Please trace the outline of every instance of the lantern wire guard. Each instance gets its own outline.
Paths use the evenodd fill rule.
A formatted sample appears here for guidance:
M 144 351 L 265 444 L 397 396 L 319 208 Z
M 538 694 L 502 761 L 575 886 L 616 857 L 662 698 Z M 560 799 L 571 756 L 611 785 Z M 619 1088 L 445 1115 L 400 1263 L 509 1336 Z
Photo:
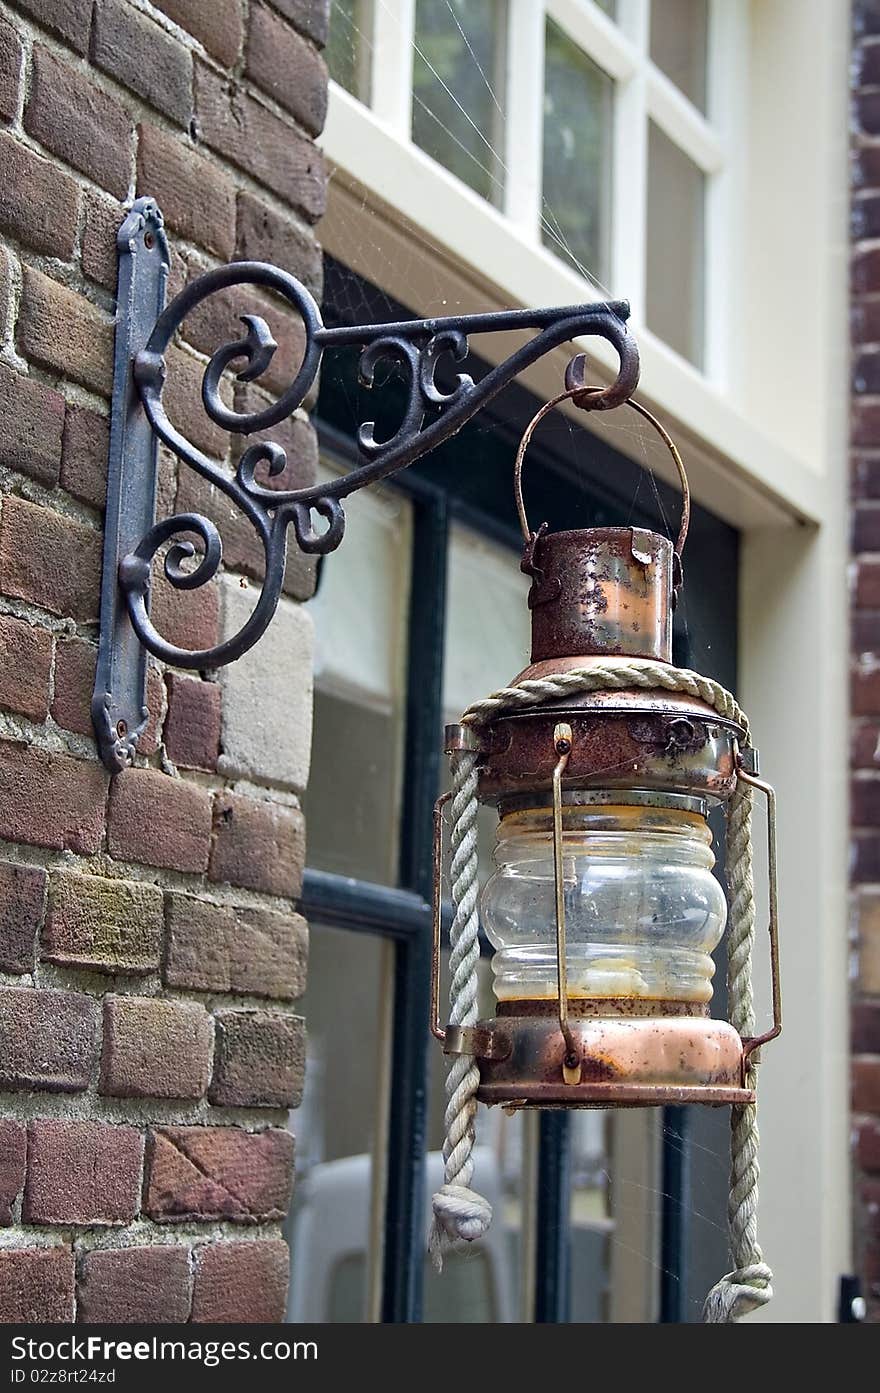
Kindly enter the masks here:
M 461 718 L 460 727 L 475 734 L 502 715 L 528 710 L 581 693 L 642 689 L 680 693 L 703 701 L 722 717 L 739 725 L 744 733 L 736 749 L 736 784 L 727 810 L 728 984 L 730 1023 L 744 1040 L 744 1086 L 754 1097 L 758 1059 L 755 1047 L 780 1033 L 781 1015 L 776 965 L 775 802 L 772 788 L 747 772 L 743 755 L 750 745 L 748 721 L 732 694 L 714 680 L 668 663 L 633 657 L 609 657 L 585 667 L 520 681 L 470 705 Z M 455 912 L 450 930 L 450 1027 L 462 1028 L 462 1050 L 477 1019 L 479 943 L 477 834 L 479 741 L 474 738 L 474 748 L 459 748 L 451 753 L 452 790 L 438 802 L 435 817 L 435 882 L 438 887 L 441 834 L 445 803 L 451 802 L 451 895 Z M 757 1239 L 758 1135 L 756 1102 L 732 1104 L 728 1234 L 732 1267 L 709 1292 L 702 1311 L 705 1323 L 731 1323 L 772 1300 L 772 1276 Z M 456 1051 L 446 1079 L 444 1185 L 433 1197 L 433 1221 L 428 1245 L 438 1271 L 442 1266 L 443 1252 L 461 1240 L 478 1240 L 488 1229 L 492 1215 L 490 1204 L 471 1187 L 480 1068 L 475 1054 Z M 755 916 L 751 825 L 754 788 L 767 795 L 771 877 L 770 927 L 773 963 L 774 1029 L 756 1038 L 752 975 Z M 543 406 L 525 429 L 515 464 L 515 499 L 527 548 L 541 536 L 529 530 L 521 494 L 522 461 L 532 433 L 543 416 L 567 398 L 587 410 L 600 406 L 601 389 L 583 383 L 584 360 L 578 357 L 568 366 L 567 390 Z M 683 491 L 682 523 L 675 551 L 674 587 L 681 583 L 680 553 L 687 533 L 689 505 L 687 479 L 678 451 L 665 430 L 645 408 L 631 399 L 626 403 L 656 428 L 675 459 Z M 448 1035 L 440 1026 L 437 982 L 439 955 L 439 888 L 435 892 L 435 960 L 432 1031 L 441 1041 Z M 565 727 L 556 726 L 557 786 L 568 755 Z M 566 1040 L 566 1003 L 560 999 L 559 1025 Z M 559 960 L 559 989 L 564 991 L 565 965 Z M 557 915 L 557 934 L 565 944 Z

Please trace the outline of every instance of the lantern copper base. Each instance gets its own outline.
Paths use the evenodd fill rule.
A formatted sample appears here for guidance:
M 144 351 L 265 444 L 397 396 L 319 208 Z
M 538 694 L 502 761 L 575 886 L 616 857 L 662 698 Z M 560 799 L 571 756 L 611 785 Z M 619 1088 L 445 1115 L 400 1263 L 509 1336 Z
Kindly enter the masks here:
M 580 1081 L 567 1084 L 562 1073 L 567 1048 L 555 1014 L 503 1015 L 473 1027 L 472 1041 L 479 1063 L 481 1078 L 478 1100 L 511 1108 L 658 1106 L 665 1104 L 699 1103 L 718 1106 L 754 1102 L 754 1092 L 743 1087 L 743 1044 L 732 1025 L 700 1014 L 626 1016 L 570 1015 L 569 1028 L 580 1050 Z

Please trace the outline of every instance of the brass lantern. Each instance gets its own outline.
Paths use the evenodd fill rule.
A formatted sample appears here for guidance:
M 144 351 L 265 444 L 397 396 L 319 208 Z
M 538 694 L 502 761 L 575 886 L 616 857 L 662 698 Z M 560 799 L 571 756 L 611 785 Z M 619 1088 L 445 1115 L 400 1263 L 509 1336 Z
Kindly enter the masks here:
M 590 1107 L 675 1103 L 746 1104 L 755 1100 L 745 1072 L 750 1052 L 781 1029 L 777 958 L 773 795 L 760 780 L 743 721 L 684 691 L 667 689 L 662 679 L 671 665 L 672 617 L 688 517 L 687 481 L 678 454 L 663 431 L 680 469 L 684 494 L 683 523 L 678 543 L 634 526 L 532 534 L 527 527 L 523 569 L 531 575 L 532 662 L 510 685 L 548 691 L 537 705 L 501 709 L 489 719 L 447 728 L 447 749 L 478 752 L 478 800 L 498 808 L 494 872 L 480 892 L 480 920 L 492 947 L 496 1015 L 473 1025 L 441 1027 L 438 1009 L 440 816 L 437 822 L 432 1028 L 448 1053 L 474 1055 L 480 1074 L 478 1100 L 511 1108 Z M 732 1024 L 710 1016 L 714 952 L 724 933 L 727 911 L 724 891 L 716 877 L 708 813 L 731 799 L 739 778 L 767 792 L 771 854 L 771 953 L 775 1026 L 763 1036 L 743 1039 Z M 600 674 L 622 658 L 644 685 L 600 683 L 598 689 L 566 691 L 559 674 Z M 521 519 L 520 469 L 528 432 L 517 463 L 517 495 Z

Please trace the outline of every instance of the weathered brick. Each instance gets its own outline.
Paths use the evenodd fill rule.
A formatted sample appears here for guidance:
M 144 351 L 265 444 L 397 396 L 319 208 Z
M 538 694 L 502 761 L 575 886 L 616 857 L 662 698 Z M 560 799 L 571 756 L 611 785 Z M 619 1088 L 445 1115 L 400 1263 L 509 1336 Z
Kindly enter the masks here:
M 274 7 L 320 46 L 326 45 L 329 31 L 331 0 L 272 0 Z
M 10 134 L 0 131 L 0 227 L 31 249 L 68 261 L 72 258 L 75 245 L 79 202 L 79 192 L 74 180 L 50 161 L 39 156 Z
M 855 1155 L 857 1163 L 866 1171 L 880 1172 L 880 1121 L 873 1119 L 865 1119 L 859 1125 L 857 1129 Z
M 876 395 L 880 389 L 880 351 L 873 349 L 867 349 L 856 356 L 852 368 L 852 391 L 859 394 Z
M 34 48 L 32 85 L 24 116 L 25 129 L 36 140 L 72 167 L 87 175 L 117 198 L 125 198 L 128 192 L 132 163 L 132 122 L 126 109 L 112 96 L 54 54 L 38 45 Z
M 82 1260 L 78 1284 L 77 1321 L 88 1324 L 144 1324 L 183 1323 L 188 1320 L 191 1302 L 190 1249 L 177 1243 L 157 1246 L 96 1250 L 86 1253 Z
M 860 827 L 880 827 L 880 778 L 861 777 L 851 780 L 850 801 L 852 825 Z
M 97 531 L 52 510 L 9 494 L 3 501 L 0 523 L 0 583 L 3 593 L 31 602 L 54 614 L 85 621 L 98 618 L 101 538 Z
M 880 610 L 864 610 L 851 613 L 851 646 L 853 654 L 863 663 L 873 655 L 880 655 Z
M 853 599 L 856 606 L 860 608 L 875 609 L 880 608 L 880 560 L 861 558 L 858 562 L 855 569 L 855 585 Z
M 104 1042 L 101 1073 L 101 1093 L 115 1096 L 196 1099 L 204 1095 L 210 1074 L 212 1035 L 211 1017 L 201 1005 L 144 997 L 107 996 L 104 1000 Z
M 267 1011 L 223 1010 L 216 1013 L 217 1036 L 213 1077 L 209 1094 L 212 1102 L 228 1106 L 295 1107 L 301 1102 L 305 1065 L 305 1036 L 303 1018 Z
M 264 260 L 282 267 L 303 282 L 316 298 L 320 300 L 323 288 L 323 262 L 320 246 L 311 230 L 304 227 L 291 215 L 247 192 L 238 195 L 235 254 L 237 258 L 247 260 Z
M 17 113 L 23 63 L 23 48 L 17 32 L 12 26 L 4 21 L 0 21 L 0 116 L 9 121 L 13 120 Z
M 880 134 L 880 92 L 876 89 L 870 89 L 854 94 L 852 108 L 854 127 L 865 136 L 875 136 Z
M 296 999 L 305 989 L 308 941 L 307 923 L 300 915 L 287 915 L 256 907 L 232 907 L 170 892 L 166 898 L 167 937 L 164 976 L 169 985 L 191 990 L 236 992 L 281 999 Z
M 852 457 L 851 479 L 854 498 L 861 499 L 880 499 L 880 456 L 860 453 Z
M 107 1125 L 92 1121 L 68 1121 L 42 1119 L 30 1123 L 28 1129 L 28 1170 L 22 1212 L 25 1221 L 35 1223 L 110 1224 L 133 1220 L 138 1213 L 144 1142 L 140 1132 L 129 1126 Z
M 859 969 L 858 983 L 860 990 L 866 993 L 880 995 L 880 893 L 863 889 L 857 894 L 855 902 L 855 929 Z
M 299 209 L 312 221 L 321 218 L 325 208 L 326 178 L 322 156 L 312 142 L 249 95 L 202 65 L 197 65 L 196 88 L 196 109 L 201 135 L 207 144 L 253 176 L 278 196 Z
M 880 722 L 868 720 L 851 723 L 851 767 L 856 768 L 880 768 L 880 759 L 877 754 L 880 747 Z
M 860 663 L 851 675 L 851 711 L 854 716 L 863 716 L 880 715 L 880 663 L 869 661 Z
M 880 833 L 873 830 L 868 831 L 858 830 L 852 833 L 850 841 L 850 876 L 853 884 L 880 882 Z
M 74 1320 L 74 1257 L 70 1247 L 58 1246 L 23 1249 L 0 1249 L 0 1323 L 22 1325 L 64 1323 Z
M 867 502 L 858 504 L 852 512 L 852 538 L 851 545 L 853 552 L 880 552 L 880 504 Z
M 223 259 L 231 258 L 235 239 L 235 188 L 230 178 L 215 162 L 206 158 L 196 150 L 187 138 L 173 135 L 150 124 L 142 124 L 139 128 L 138 160 L 138 190 L 156 197 L 168 225 L 189 240 L 197 243 Z
M 194 1248 L 195 1268 L 191 1321 L 195 1323 L 278 1323 L 283 1321 L 287 1300 L 289 1253 L 286 1243 L 281 1240 L 205 1244 Z
M 53 989 L 0 988 L 0 1088 L 65 1092 L 79 1092 L 87 1087 L 96 1056 L 97 1004 L 91 997 Z
M 13 1208 L 24 1185 L 26 1169 L 26 1131 L 23 1125 L 10 1119 L 0 1119 L 0 1226 L 9 1226 L 13 1221 Z
M 853 200 L 851 207 L 851 233 L 854 240 L 880 237 L 880 195 L 872 193 Z
M 47 630 L 8 615 L 0 615 L 0 706 L 25 715 L 38 722 L 45 720 L 48 707 L 48 690 L 52 653 L 52 636 Z
M 323 129 L 327 108 L 327 66 L 313 46 L 265 4 L 251 4 L 245 71 L 252 81 L 292 114 L 301 125 L 314 136 Z
M 850 76 L 853 87 L 866 87 L 880 85 L 880 44 L 876 41 L 869 41 L 854 45 L 853 52 L 853 62 Z
M 853 1005 L 851 1016 L 851 1048 L 854 1053 L 868 1053 L 880 1055 L 880 1002 L 858 1002 Z
M 59 639 L 56 647 L 55 688 L 51 711 L 52 717 L 62 728 L 92 737 L 94 733 L 90 709 L 94 684 L 97 651 L 94 645 L 85 640 L 77 639 Z M 149 718 L 147 726 L 139 738 L 138 749 L 142 754 L 151 754 L 157 747 L 157 734 L 164 700 L 162 679 L 156 668 L 150 663 L 147 672 L 147 703 Z
M 219 346 L 242 338 L 242 315 L 257 313 L 265 319 L 277 344 L 272 360 L 261 376 L 261 382 L 271 391 L 282 393 L 294 379 L 303 359 L 305 338 L 301 317 L 287 305 L 248 286 L 235 286 L 209 296 L 193 309 L 184 322 L 183 333 L 186 341 L 201 353 L 212 355 Z M 200 273 L 201 268 L 191 264 L 191 280 Z M 224 434 L 223 446 L 228 442 Z
M 0 748 L 0 837 L 10 841 L 91 855 L 99 849 L 104 826 L 108 776 L 99 764 L 47 751 L 23 742 L 1 740 Z
M 25 474 L 50 487 L 58 481 L 60 468 L 65 405 L 61 394 L 34 378 L 19 373 L 0 363 L 0 462 L 9 468 Z
M 32 17 L 41 25 L 64 40 L 77 52 L 83 54 L 87 51 L 91 24 L 93 0 L 16 0 L 16 7 Z
M 236 1222 L 255 1222 L 281 1219 L 287 1213 L 293 1177 L 293 1138 L 289 1132 L 274 1128 L 253 1134 L 237 1128 L 209 1127 L 166 1127 L 153 1133 L 148 1145 L 147 1184 L 144 1206 L 146 1214 L 160 1222 L 228 1220 Z
M 875 448 L 880 444 L 880 403 L 869 399 L 856 398 L 852 400 L 850 413 L 851 427 L 851 440 L 854 447 Z
M 91 52 L 93 62 L 157 109 L 183 125 L 189 122 L 192 112 L 192 58 L 188 49 L 153 20 L 137 10 L 126 0 L 98 0 L 94 16 Z
M 850 304 L 850 326 L 851 338 L 854 345 L 880 342 L 880 295 L 861 296 Z
M 214 843 L 211 854 L 209 872 L 210 878 L 281 896 L 296 897 L 301 891 L 305 845 L 303 816 L 298 810 L 279 804 L 230 793 L 221 793 L 216 796 L 214 811 Z
M 47 878 L 45 870 L 39 867 L 0 861 L 0 970 L 12 973 L 32 972 L 35 959 L 35 944 L 45 913 Z
M 85 190 L 81 257 L 83 271 L 88 277 L 112 292 L 116 292 L 117 280 L 117 232 L 123 218 L 123 209 L 117 200 L 108 198 L 91 190 Z
M 221 712 L 221 693 L 218 684 L 185 678 L 175 674 L 168 674 L 168 711 L 164 728 L 164 741 L 169 758 L 181 767 L 209 770 L 215 769 L 219 747 Z
M 239 0 L 156 0 L 157 6 L 202 44 L 206 50 L 225 67 L 232 67 L 240 52 L 243 36 L 242 8 Z
M 169 642 L 188 651 L 200 651 L 213 647 L 219 639 L 219 585 L 214 581 L 194 591 L 179 590 L 166 583 L 154 585 L 151 595 L 151 619 L 158 631 Z
M 147 973 L 158 969 L 164 924 L 162 891 L 152 885 L 67 872 L 53 872 L 50 882 L 49 905 L 42 937 L 41 958 L 67 966 L 90 968 L 100 972 Z
M 112 381 L 112 325 L 93 305 L 82 296 L 32 268 L 25 266 L 23 292 L 18 323 L 19 344 L 27 357 L 101 394 L 109 395 Z
M 164 401 L 170 420 L 196 446 L 218 459 L 223 459 L 229 447 L 229 435 L 205 413 L 201 392 L 205 365 L 189 353 L 172 347 L 166 354 L 168 370 L 164 394 Z M 227 404 L 231 404 L 231 391 L 224 381 L 220 394 L 227 397 Z M 240 322 L 232 338 L 240 337 L 242 327 Z M 214 343 L 209 350 L 212 354 L 221 343 Z M 185 322 L 189 325 L 192 315 Z
M 876 1056 L 857 1056 L 852 1059 L 852 1101 L 853 1111 L 880 1114 L 880 1055 Z
M 156 771 L 139 769 L 126 771 L 126 777 L 113 782 L 108 821 L 108 844 L 111 855 L 116 858 L 184 871 L 199 872 L 207 869 L 211 834 L 211 796 L 201 787 Z
M 65 416 L 60 477 L 61 486 L 73 496 L 99 510 L 105 508 L 109 443 L 109 418 L 82 407 L 68 404 Z

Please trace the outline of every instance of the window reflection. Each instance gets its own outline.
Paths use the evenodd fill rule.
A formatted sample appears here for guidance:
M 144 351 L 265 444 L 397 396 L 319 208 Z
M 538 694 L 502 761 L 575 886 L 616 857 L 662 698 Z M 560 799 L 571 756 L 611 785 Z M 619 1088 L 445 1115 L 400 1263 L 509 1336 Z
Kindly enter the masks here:
M 325 54 L 331 78 L 360 101 L 368 104 L 371 99 L 371 48 L 370 37 L 373 0 L 332 0 L 330 12 L 328 40 Z
M 705 113 L 707 101 L 708 0 L 651 0 L 650 55 L 652 60 L 699 110 Z
M 697 366 L 702 366 L 704 357 L 704 234 L 705 174 L 652 122 L 649 130 L 646 276 L 646 321 L 649 328 L 679 353 Z

